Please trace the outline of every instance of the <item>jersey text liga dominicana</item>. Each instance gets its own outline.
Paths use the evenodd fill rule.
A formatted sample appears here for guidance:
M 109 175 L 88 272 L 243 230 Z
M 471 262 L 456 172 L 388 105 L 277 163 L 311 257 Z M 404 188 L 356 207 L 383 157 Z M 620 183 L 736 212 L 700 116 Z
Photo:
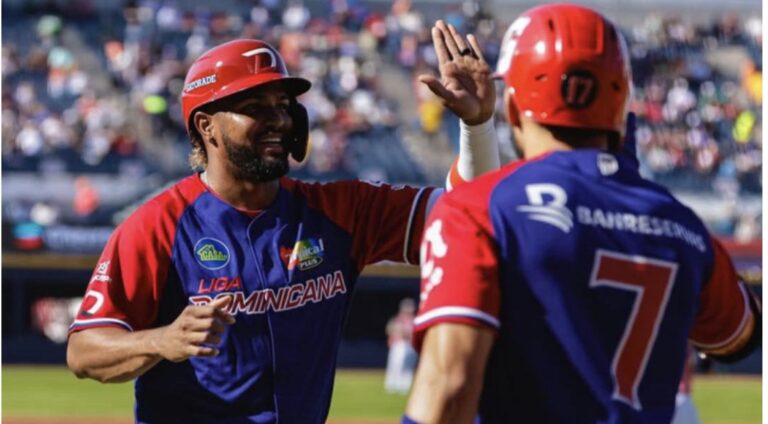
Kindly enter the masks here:
M 136 421 L 144 423 L 274 423 L 324 423 L 330 403 L 338 347 L 348 306 L 358 276 L 364 265 L 383 260 L 417 263 L 419 240 L 429 202 L 442 190 L 399 187 L 355 181 L 321 184 L 309 184 L 282 177 L 279 192 L 272 206 L 260 212 L 236 210 L 205 187 L 197 174 L 184 179 L 144 205 L 116 229 L 103 252 L 89 284 L 82 305 L 70 332 L 108 325 L 134 331 L 170 324 L 188 304 L 203 305 L 222 295 L 233 296 L 228 311 L 236 317 L 236 323 L 226 329 L 218 357 L 194 358 L 178 363 L 163 360 L 135 381 Z

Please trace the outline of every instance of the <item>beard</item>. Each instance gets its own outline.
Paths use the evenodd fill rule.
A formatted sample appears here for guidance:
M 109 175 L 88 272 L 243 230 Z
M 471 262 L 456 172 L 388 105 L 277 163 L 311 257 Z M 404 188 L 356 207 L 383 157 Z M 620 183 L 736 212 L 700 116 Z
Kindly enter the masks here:
M 261 156 L 257 145 L 253 144 L 241 145 L 234 143 L 226 133 L 223 137 L 223 144 L 228 157 L 229 165 L 232 174 L 236 179 L 253 182 L 265 182 L 274 180 L 286 175 L 289 169 L 288 152 L 285 147 L 279 157 L 269 157 Z

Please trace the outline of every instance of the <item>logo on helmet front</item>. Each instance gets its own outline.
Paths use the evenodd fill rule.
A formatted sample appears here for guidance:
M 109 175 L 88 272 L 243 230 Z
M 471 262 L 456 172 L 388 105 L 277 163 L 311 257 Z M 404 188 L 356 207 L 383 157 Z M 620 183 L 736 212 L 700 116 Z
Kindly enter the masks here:
M 215 73 L 195 80 L 185 85 L 184 90 L 186 93 L 197 88 L 215 83 L 216 83 L 217 79 Z
M 501 52 L 497 64 L 497 74 L 504 76 L 503 75 L 508 71 L 511 64 L 512 58 L 516 49 L 518 40 L 531 22 L 531 18 L 527 16 L 522 16 L 518 18 L 510 25 L 502 39 Z
M 257 71 L 264 66 L 259 62 L 259 54 L 266 54 L 269 56 L 270 60 L 269 68 L 275 68 L 277 61 L 275 54 L 271 49 L 264 47 L 254 49 L 243 53 L 242 56 L 249 57 L 256 56 L 255 67 L 256 72 Z

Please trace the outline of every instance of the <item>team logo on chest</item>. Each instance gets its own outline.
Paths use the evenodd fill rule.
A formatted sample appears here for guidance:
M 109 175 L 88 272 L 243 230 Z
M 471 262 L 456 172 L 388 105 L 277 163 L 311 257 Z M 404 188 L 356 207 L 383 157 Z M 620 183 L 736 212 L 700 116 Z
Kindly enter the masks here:
M 207 237 L 201 239 L 195 244 L 194 251 L 195 256 L 199 264 L 205 268 L 211 270 L 221 269 L 228 264 L 230 257 L 229 248 L 222 242 L 216 239 Z
M 297 241 L 292 249 L 285 247 L 280 247 L 280 256 L 289 271 L 297 268 L 302 272 L 320 265 L 323 261 L 324 253 L 324 244 L 321 238 L 310 238 Z
M 568 234 L 573 227 L 573 214 L 567 206 L 568 197 L 566 191 L 561 187 L 555 184 L 549 183 L 526 184 L 525 189 L 529 204 L 527 205 L 518 206 L 517 210 L 527 215 L 529 219 L 551 225 L 559 229 Z

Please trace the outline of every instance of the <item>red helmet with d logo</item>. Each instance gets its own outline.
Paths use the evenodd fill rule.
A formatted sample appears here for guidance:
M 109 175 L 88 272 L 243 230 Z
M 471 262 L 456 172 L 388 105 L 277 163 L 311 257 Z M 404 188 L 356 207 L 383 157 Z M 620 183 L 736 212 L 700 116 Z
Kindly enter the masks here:
M 194 61 L 186 75 L 183 91 L 181 95 L 182 110 L 187 130 L 190 134 L 194 128 L 191 121 L 195 111 L 200 107 L 237 93 L 266 84 L 281 84 L 291 96 L 295 97 L 309 90 L 311 83 L 306 79 L 290 76 L 282 58 L 274 48 L 265 42 L 257 40 L 241 39 L 222 44 L 207 51 Z M 294 122 L 297 144 L 291 151 L 296 160 L 302 160 L 306 151 L 306 112 L 302 106 L 296 103 L 293 108 Z
M 625 40 L 615 26 L 600 14 L 586 7 L 567 4 L 551 4 L 533 8 L 525 12 L 512 23 L 503 38 L 497 73 L 506 82 L 508 93 L 507 113 L 512 125 L 518 125 L 518 113 L 538 123 L 547 125 L 615 131 L 622 135 L 630 95 L 631 73 Z

